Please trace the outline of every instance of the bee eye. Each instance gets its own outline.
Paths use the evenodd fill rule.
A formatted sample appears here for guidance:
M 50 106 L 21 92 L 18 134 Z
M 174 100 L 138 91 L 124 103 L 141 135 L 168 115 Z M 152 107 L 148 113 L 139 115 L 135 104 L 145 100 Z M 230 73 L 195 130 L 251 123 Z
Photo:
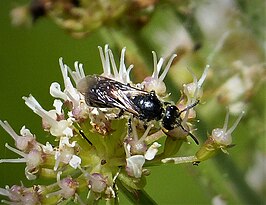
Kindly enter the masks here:
M 166 111 L 168 111 L 172 113 L 175 113 L 175 111 L 179 111 L 179 110 L 176 106 L 172 105 L 168 105 L 166 108 Z

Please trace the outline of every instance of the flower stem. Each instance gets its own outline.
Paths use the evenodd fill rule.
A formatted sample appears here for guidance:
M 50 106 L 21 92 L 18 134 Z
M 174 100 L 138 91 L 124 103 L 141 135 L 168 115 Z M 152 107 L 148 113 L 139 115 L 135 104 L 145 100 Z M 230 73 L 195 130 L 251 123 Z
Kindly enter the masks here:
M 137 205 L 155 205 L 157 204 L 143 189 L 141 190 L 135 190 L 132 192 L 127 189 L 122 184 L 119 180 L 117 180 L 117 184 L 118 186 L 120 191 L 124 193 L 124 194 L 128 199 L 128 200 L 132 202 L 132 204 Z

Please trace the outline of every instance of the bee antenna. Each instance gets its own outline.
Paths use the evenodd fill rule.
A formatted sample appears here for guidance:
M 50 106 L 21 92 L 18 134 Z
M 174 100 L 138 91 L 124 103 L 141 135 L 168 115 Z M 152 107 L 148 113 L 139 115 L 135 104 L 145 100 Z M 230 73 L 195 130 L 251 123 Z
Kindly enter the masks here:
M 199 141 L 198 140 L 192 133 L 188 132 L 188 134 L 194 141 L 197 145 L 199 145 Z
M 183 112 L 187 111 L 192 108 L 196 106 L 200 101 L 198 100 L 193 103 L 189 105 L 185 108 L 179 112 L 179 115 Z
M 188 134 L 194 141 L 198 146 L 199 144 L 199 140 L 195 137 L 197 136 L 195 136 L 181 125 L 180 123 L 179 125 L 184 131 L 188 133 Z

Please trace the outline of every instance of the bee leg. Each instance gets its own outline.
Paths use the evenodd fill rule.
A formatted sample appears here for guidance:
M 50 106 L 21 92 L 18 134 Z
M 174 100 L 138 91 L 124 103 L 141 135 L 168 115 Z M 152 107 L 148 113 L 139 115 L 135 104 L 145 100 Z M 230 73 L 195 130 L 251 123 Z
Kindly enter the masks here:
M 91 141 L 88 139 L 82 130 L 79 130 L 80 135 L 91 145 L 92 145 Z
M 147 123 L 145 121 L 143 125 L 144 129 L 145 131 L 148 127 Z

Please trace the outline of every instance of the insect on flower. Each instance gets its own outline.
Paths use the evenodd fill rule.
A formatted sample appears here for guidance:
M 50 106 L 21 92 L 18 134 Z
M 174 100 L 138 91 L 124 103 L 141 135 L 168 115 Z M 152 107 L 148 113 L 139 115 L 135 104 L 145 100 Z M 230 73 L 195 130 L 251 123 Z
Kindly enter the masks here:
M 103 108 L 118 108 L 121 110 L 117 117 L 119 117 L 125 112 L 131 113 L 134 117 L 146 123 L 152 120 L 160 121 L 163 128 L 167 130 L 171 130 L 177 127 L 179 127 L 186 133 L 193 138 L 196 144 L 198 144 L 197 138 L 193 135 L 186 129 L 183 127 L 182 122 L 181 113 L 190 109 L 198 104 L 198 100 L 184 109 L 180 111 L 176 106 L 168 102 L 163 102 L 159 99 L 154 91 L 148 92 L 114 80 L 106 77 L 95 75 L 89 75 L 82 79 L 81 79 L 77 86 L 78 90 L 85 95 L 85 100 L 87 105 L 92 107 Z

